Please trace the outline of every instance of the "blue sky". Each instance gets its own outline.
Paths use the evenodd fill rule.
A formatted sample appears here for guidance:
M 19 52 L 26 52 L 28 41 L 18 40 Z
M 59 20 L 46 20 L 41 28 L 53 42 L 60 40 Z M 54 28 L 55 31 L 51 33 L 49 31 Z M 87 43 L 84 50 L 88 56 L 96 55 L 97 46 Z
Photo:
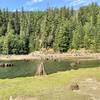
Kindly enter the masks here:
M 48 8 L 49 7 L 60 7 L 64 6 L 68 7 L 69 5 L 69 7 L 73 6 L 75 8 L 79 8 L 80 6 L 87 5 L 92 2 L 98 2 L 96 3 L 100 4 L 100 0 L 0 0 L 0 8 L 3 9 L 4 8 L 8 8 L 10 10 L 14 11 L 16 9 L 20 10 L 23 6 L 25 10 L 44 10 Z

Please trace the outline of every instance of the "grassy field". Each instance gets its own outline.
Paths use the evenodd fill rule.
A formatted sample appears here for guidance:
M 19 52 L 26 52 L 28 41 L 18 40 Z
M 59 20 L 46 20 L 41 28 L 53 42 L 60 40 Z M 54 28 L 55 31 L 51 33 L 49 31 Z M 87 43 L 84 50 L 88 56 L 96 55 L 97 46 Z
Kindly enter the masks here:
M 67 89 L 68 85 L 70 84 L 73 79 L 83 78 L 94 77 L 98 80 L 100 80 L 100 69 L 99 67 L 97 68 L 81 68 L 77 70 L 72 70 L 64 72 L 60 72 L 53 74 L 45 76 L 37 77 L 24 77 L 9 79 L 0 79 L 0 100 L 9 100 L 7 99 L 11 96 L 19 98 L 18 97 L 28 98 L 27 100 L 90 100 L 88 95 L 80 95 L 74 92 L 69 89 Z M 22 99 L 18 99 L 18 100 L 22 100 Z M 26 100 L 27 99 L 23 99 L 24 100 Z M 30 99 L 31 98 L 33 99 Z

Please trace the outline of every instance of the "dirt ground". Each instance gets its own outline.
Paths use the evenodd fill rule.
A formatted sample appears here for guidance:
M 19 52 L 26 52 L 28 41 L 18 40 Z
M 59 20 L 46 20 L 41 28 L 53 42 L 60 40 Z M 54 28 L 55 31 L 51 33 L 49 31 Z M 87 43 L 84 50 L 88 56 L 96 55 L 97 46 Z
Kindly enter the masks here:
M 80 89 L 76 91 L 73 92 L 75 92 L 82 95 L 88 95 L 90 98 L 90 100 L 100 100 L 100 82 L 98 81 L 94 78 L 89 78 L 81 80 L 78 81 L 79 87 Z

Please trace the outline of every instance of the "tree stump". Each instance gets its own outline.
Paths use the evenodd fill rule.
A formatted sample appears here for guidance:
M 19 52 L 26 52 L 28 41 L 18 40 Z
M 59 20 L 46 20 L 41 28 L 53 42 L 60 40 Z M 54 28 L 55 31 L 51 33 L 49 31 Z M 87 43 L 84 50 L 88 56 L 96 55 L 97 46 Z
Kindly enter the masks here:
M 41 76 L 42 75 L 46 75 L 45 68 L 44 67 L 44 63 L 42 61 L 37 67 L 36 75 Z
M 71 83 L 70 89 L 73 90 L 79 90 L 79 85 L 77 83 L 73 83 L 72 85 Z

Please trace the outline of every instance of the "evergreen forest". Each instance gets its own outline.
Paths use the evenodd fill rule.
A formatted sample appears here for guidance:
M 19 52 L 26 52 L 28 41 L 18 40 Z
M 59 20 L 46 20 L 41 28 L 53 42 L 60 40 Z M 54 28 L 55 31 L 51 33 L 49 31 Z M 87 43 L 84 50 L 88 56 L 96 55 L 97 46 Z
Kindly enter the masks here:
M 94 50 L 95 52 L 100 51 L 100 7 L 99 5 L 95 3 L 92 3 L 86 6 L 80 7 L 80 9 L 75 9 L 72 7 L 68 8 L 64 7 L 58 8 L 49 8 L 45 11 L 24 11 L 24 8 L 20 11 L 17 10 L 13 12 L 8 10 L 9 9 L 4 9 L 0 10 L 0 54 L 28 54 L 34 51 L 38 51 L 42 49 L 40 48 L 44 48 L 48 49 L 48 48 L 52 49 L 56 52 L 66 52 L 70 49 L 76 49 L 76 50 L 81 48 L 90 49 Z

